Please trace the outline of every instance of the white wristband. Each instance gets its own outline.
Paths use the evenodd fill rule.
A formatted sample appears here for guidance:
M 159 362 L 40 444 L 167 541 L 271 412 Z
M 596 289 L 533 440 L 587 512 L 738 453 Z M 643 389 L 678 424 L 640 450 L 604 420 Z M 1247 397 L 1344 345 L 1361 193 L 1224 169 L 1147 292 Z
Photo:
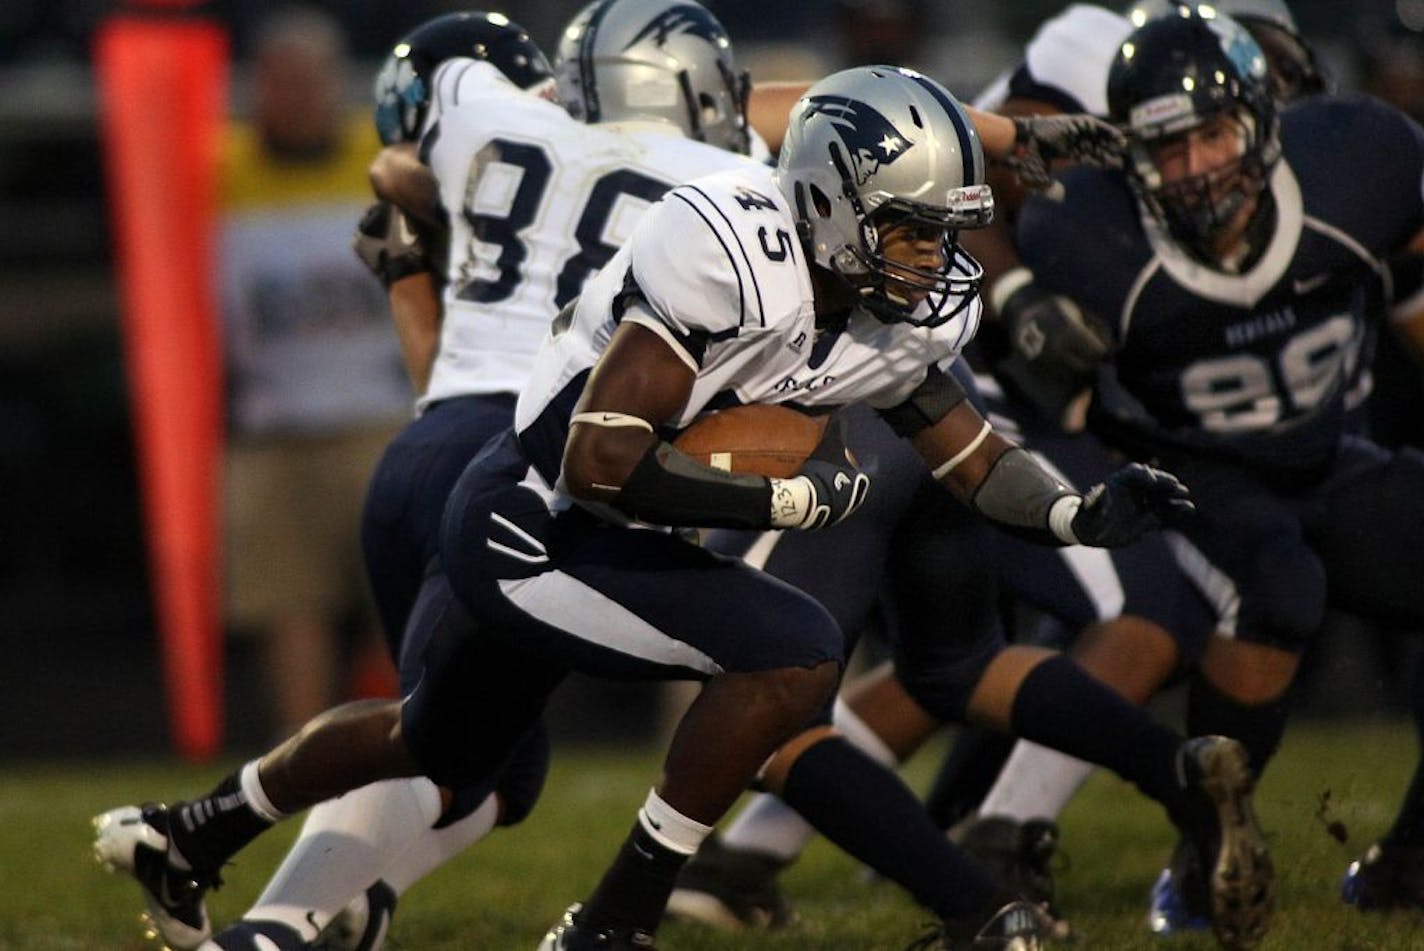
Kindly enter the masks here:
M 1082 544 L 1073 531 L 1072 522 L 1080 510 L 1083 502 L 1083 496 L 1076 494 L 1061 496 L 1051 504 L 1048 515 L 1049 530 L 1059 539 L 1069 545 Z
M 1030 268 L 1020 266 L 1012 269 L 995 280 L 989 289 L 988 298 L 991 308 L 996 316 L 1002 314 L 1004 303 L 1017 291 L 1034 280 L 1034 276 Z
M 771 486 L 770 523 L 774 529 L 796 529 L 802 527 L 811 516 L 816 500 L 814 490 L 809 479 L 802 475 L 787 479 L 769 478 Z

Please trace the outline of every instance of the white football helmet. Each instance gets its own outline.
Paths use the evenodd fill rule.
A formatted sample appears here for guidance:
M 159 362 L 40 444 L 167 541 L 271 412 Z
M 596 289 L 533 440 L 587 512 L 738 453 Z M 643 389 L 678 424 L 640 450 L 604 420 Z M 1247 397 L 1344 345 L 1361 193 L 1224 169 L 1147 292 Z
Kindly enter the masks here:
M 993 196 L 985 180 L 985 161 L 977 131 L 964 109 L 943 86 L 912 70 L 876 65 L 839 71 L 813 85 L 793 107 L 774 177 L 797 217 L 799 234 L 810 258 L 854 287 L 867 309 L 882 319 L 934 326 L 947 320 L 969 303 L 983 279 L 983 267 L 957 243 L 958 229 L 984 227 L 993 219 Z M 889 262 L 881 252 L 878 226 L 909 222 L 936 228 L 942 233 L 944 265 L 936 271 Z M 930 292 L 925 304 L 911 306 L 905 289 Z
M 746 104 L 750 86 L 747 74 L 736 69 L 731 42 L 719 21 L 705 7 L 689 0 L 592 0 L 574 18 L 562 33 L 554 61 L 560 99 L 573 116 L 587 122 L 641 119 L 673 123 L 689 138 L 745 154 L 749 146 Z

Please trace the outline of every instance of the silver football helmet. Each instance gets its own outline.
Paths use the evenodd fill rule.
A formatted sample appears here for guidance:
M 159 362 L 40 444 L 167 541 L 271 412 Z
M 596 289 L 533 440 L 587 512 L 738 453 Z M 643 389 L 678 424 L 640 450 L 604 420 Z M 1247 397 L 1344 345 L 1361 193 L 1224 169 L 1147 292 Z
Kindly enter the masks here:
M 554 61 L 560 99 L 573 116 L 587 122 L 641 119 L 672 123 L 690 138 L 745 154 L 749 147 L 746 107 L 750 86 L 747 74 L 736 69 L 731 42 L 719 21 L 705 7 L 689 0 L 592 0 L 574 18 L 562 33 Z
M 958 244 L 958 229 L 983 227 L 993 219 L 993 196 L 985 180 L 985 160 L 977 131 L 964 109 L 943 86 L 912 70 L 876 65 L 839 71 L 813 85 L 793 107 L 774 178 L 795 212 L 800 237 L 814 263 L 840 277 L 858 293 L 864 306 L 881 319 L 933 326 L 946 321 L 969 303 L 983 279 L 983 267 Z M 906 223 L 939 231 L 942 242 L 942 265 L 936 271 L 892 262 L 881 253 L 880 227 Z M 929 292 L 923 303 L 914 305 L 908 292 Z

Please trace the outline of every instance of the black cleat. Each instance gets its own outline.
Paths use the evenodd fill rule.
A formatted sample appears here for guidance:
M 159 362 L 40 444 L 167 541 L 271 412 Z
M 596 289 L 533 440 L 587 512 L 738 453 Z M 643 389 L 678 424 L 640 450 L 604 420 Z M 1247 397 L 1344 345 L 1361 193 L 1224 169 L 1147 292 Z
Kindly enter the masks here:
M 795 923 L 795 913 L 777 884 L 777 877 L 787 863 L 765 854 L 728 848 L 714 834 L 705 839 L 698 851 L 682 868 L 667 906 L 667 914 L 675 919 L 696 922 L 722 931 L 737 931 L 745 929 L 780 929 Z
M 1181 773 L 1188 788 L 1195 790 L 1203 797 L 1185 831 L 1201 860 L 1192 879 L 1177 882 L 1190 903 L 1194 894 L 1204 894 L 1211 925 L 1220 943 L 1231 951 L 1246 951 L 1257 946 L 1269 929 L 1274 902 L 1274 871 L 1269 849 L 1253 812 L 1251 797 L 1255 785 L 1244 747 L 1236 740 L 1219 736 L 1203 736 L 1185 741 L 1179 752 Z
M 169 948 L 185 951 L 198 948 L 211 934 L 211 926 L 204 903 L 205 892 L 221 883 L 216 872 L 180 868 L 169 862 L 168 849 L 169 811 L 165 805 L 149 803 L 142 806 L 127 806 L 114 809 L 95 817 L 92 821 L 96 833 L 93 848 L 96 859 L 110 871 L 122 871 L 133 877 L 143 890 L 148 909 L 144 919 L 154 937 L 160 938 Z
M 1003 889 L 1037 904 L 1043 909 L 1045 922 L 1050 925 L 1050 936 L 1058 940 L 1071 940 L 1074 933 L 1055 905 L 1053 864 L 1058 852 L 1059 832 L 1055 823 L 1045 820 L 1031 820 L 1023 823 L 1001 816 L 990 816 L 977 819 L 964 827 L 957 844 L 970 856 L 980 862 Z
M 946 920 L 907 947 L 906 951 L 1041 951 L 1048 935 L 1046 918 L 1039 906 L 1025 900 L 1014 900 L 990 911 L 986 917 L 964 920 Z
M 548 931 L 539 945 L 537 951 L 656 951 L 651 933 L 637 929 L 626 931 L 601 930 L 595 931 L 582 926 L 579 920 L 582 904 L 574 903 L 564 914 L 561 920 Z
M 1387 842 L 1380 842 L 1371 846 L 1362 857 L 1350 864 L 1341 885 L 1342 900 L 1363 910 L 1387 910 L 1399 908 L 1424 909 L 1424 847 L 1393 845 Z

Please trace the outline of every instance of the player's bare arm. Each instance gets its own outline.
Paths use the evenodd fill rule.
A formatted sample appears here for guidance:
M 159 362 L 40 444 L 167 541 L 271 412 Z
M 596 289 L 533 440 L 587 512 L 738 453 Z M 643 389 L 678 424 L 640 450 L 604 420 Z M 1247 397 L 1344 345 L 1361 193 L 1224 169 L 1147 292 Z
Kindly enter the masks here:
M 439 344 L 442 313 L 440 293 L 434 276 L 428 272 L 413 274 L 393 282 L 388 289 L 392 318 L 405 366 L 414 391 L 418 395 L 424 393 L 429 383 L 431 371 Z
M 437 267 L 427 250 L 427 241 L 418 235 L 403 211 L 383 200 L 370 207 L 359 224 L 353 242 L 355 253 L 387 289 L 393 322 L 406 369 L 416 395 L 423 394 L 428 385 L 438 343 L 443 313 Z
M 373 190 L 381 198 L 390 202 L 426 224 L 439 227 L 445 227 L 445 216 L 440 202 L 438 184 L 433 173 L 420 158 L 417 144 L 412 142 L 388 146 L 379 151 L 370 168 L 370 177 Z
M 564 480 L 571 494 L 585 500 L 612 502 L 644 455 L 659 442 L 656 430 L 677 414 L 691 392 L 694 376 L 692 368 L 651 329 L 626 321 L 616 329 L 608 347 L 595 366 L 574 413 L 573 422 L 564 457 Z

